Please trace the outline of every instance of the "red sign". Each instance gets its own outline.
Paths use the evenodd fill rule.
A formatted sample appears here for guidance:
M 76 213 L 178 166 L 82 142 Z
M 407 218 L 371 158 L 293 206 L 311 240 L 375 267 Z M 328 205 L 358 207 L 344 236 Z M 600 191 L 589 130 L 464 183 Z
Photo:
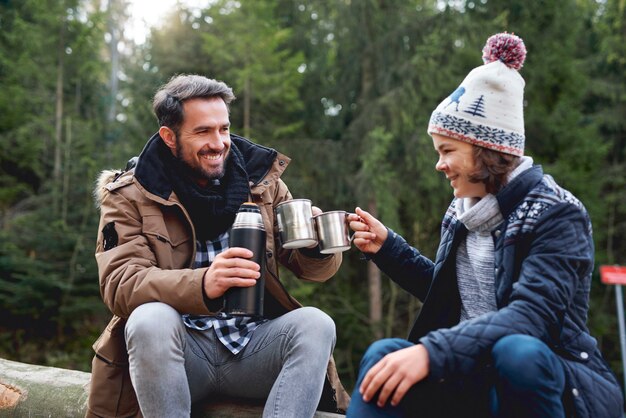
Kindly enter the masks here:
M 600 274 L 602 282 L 606 284 L 626 285 L 626 266 L 615 266 L 601 265 L 600 268 Z

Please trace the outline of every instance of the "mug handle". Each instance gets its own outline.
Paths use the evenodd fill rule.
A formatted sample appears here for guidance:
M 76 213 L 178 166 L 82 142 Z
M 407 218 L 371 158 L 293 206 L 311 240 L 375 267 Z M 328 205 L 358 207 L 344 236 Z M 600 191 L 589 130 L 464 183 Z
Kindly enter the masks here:
M 350 236 L 350 229 L 348 220 L 348 216 L 352 214 L 355 215 L 356 215 L 355 213 L 351 213 L 346 211 L 345 220 L 346 224 L 347 222 L 347 226 L 349 233 L 349 243 L 352 244 L 354 238 L 355 232 L 356 231 L 352 231 L 352 233 Z

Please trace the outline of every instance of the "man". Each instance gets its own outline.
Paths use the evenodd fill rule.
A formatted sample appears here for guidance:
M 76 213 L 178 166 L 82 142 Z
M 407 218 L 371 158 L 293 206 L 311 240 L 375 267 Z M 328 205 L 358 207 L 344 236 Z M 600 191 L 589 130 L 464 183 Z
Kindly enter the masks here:
M 340 385 L 331 356 L 335 341 L 334 321 L 317 308 L 304 308 L 289 295 L 278 279 L 278 261 L 304 280 L 325 281 L 337 273 L 342 255 L 323 256 L 317 249 L 285 250 L 278 245 L 273 207 L 292 196 L 280 177 L 290 160 L 285 156 L 230 133 L 229 104 L 235 97 L 226 84 L 193 74 L 173 77 L 154 97 L 153 108 L 161 128 L 146 144 L 133 169 L 123 173 L 107 171 L 101 175 L 97 192 L 101 213 L 96 253 L 103 299 L 115 316 L 94 346 L 96 353 L 93 363 L 88 416 L 118 416 L 171 417 L 190 416 L 191 404 L 202 399 L 229 396 L 266 399 L 264 417 L 312 417 L 318 405 L 327 374 L 332 382 L 341 409 L 347 406 L 347 395 Z M 264 319 L 222 315 L 224 293 L 231 287 L 252 287 L 260 276 L 260 266 L 249 259 L 253 254 L 244 248 L 228 248 L 228 234 L 239 206 L 250 199 L 260 207 L 267 235 L 266 272 Z

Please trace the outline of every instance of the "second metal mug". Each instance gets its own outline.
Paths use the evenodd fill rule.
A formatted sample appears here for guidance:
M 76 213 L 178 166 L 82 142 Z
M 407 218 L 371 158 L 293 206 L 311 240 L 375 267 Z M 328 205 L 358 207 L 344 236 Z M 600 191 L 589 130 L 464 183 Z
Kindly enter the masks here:
M 325 254 L 330 254 L 345 251 L 350 249 L 352 238 L 349 232 L 349 226 L 347 220 L 348 214 L 346 211 L 339 210 L 321 213 L 314 217 L 319 243 L 320 253 Z

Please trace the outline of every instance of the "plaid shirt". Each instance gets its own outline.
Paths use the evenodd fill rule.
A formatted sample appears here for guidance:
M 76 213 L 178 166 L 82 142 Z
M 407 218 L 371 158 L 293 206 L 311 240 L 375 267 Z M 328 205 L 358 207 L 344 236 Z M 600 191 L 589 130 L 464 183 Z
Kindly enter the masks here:
M 239 353 L 249 341 L 252 333 L 257 326 L 266 321 L 265 319 L 255 320 L 254 318 L 245 316 L 230 316 L 223 313 L 213 316 L 199 316 L 186 314 L 182 315 L 185 325 L 189 328 L 202 331 L 213 328 L 219 340 L 235 355 Z M 209 267 L 217 255 L 228 248 L 229 238 L 228 231 L 218 236 L 214 241 L 196 242 L 196 256 L 194 268 Z

